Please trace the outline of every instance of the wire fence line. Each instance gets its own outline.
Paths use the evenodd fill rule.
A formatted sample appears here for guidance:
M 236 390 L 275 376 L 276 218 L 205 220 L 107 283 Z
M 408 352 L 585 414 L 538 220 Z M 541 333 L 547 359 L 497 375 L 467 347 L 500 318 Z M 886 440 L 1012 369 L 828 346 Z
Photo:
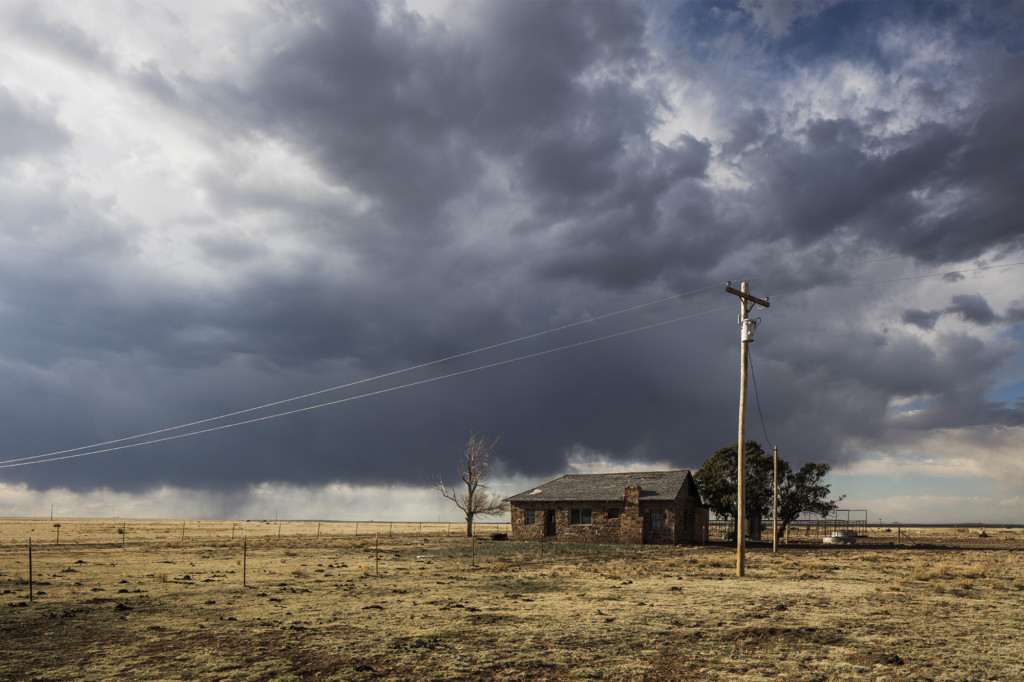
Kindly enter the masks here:
M 311 521 L 257 520 L 229 521 L 120 519 L 67 519 L 0 519 L 0 529 L 7 525 L 6 532 L 0 531 L 0 545 L 21 545 L 31 536 L 38 545 L 146 544 L 176 542 L 224 542 L 248 540 L 321 540 L 360 537 L 420 536 L 425 537 L 466 537 L 466 522 L 372 521 Z M 509 522 L 476 522 L 472 525 L 475 537 L 488 537 L 492 534 L 512 532 Z

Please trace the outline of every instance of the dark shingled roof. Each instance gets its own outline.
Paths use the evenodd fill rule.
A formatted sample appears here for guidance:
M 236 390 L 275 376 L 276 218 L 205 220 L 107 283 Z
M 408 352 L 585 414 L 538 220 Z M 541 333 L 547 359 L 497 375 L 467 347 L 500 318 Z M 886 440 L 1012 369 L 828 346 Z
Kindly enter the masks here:
M 540 501 L 577 501 L 610 502 L 623 500 L 625 486 L 637 485 L 641 487 L 640 500 L 661 501 L 675 500 L 681 489 L 688 485 L 687 480 L 690 476 L 690 470 L 677 470 L 675 471 L 613 473 L 605 474 L 569 474 L 540 485 L 533 489 L 507 498 L 511 502 Z

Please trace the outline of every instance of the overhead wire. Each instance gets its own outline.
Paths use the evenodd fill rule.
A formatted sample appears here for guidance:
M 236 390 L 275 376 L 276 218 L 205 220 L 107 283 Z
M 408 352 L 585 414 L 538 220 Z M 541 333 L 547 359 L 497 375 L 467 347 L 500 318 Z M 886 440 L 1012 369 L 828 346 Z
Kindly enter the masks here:
M 719 282 L 707 286 L 654 300 L 578 321 L 416 365 L 277 401 L 220 415 L 134 435 L 78 447 L 25 457 L 0 460 L 0 468 L 48 462 L 119 450 L 188 437 L 281 417 L 470 373 L 633 333 L 726 309 L 719 308 L 644 326 L 617 333 L 481 366 L 346 398 L 229 424 L 148 440 L 142 440 L 150 437 L 238 416 L 343 389 L 395 376 L 477 354 L 627 313 L 709 290 L 727 283 Z M 829 290 L 892 283 L 1024 265 L 1024 262 L 1010 263 L 881 280 L 820 287 L 812 287 L 765 296 L 772 298 L 794 295 L 812 290 Z M 984 246 L 977 244 L 855 262 L 831 268 L 818 269 L 824 271 L 864 264 Z M 994 244 L 1017 242 L 1023 237 Z M 750 279 L 763 279 L 769 274 Z M 119 443 L 124 445 L 106 448 Z M 757 392 L 755 377 L 755 397 Z
M 1024 265 L 1024 261 L 1012 263 L 980 267 L 897 278 L 839 285 L 828 287 L 813 287 L 819 291 L 824 290 L 848 288 L 859 286 L 867 286 L 875 284 L 886 284 L 935 277 L 1004 268 Z M 772 444 L 767 433 L 764 417 L 760 403 L 756 375 L 754 368 L 753 355 L 748 349 L 749 365 L 755 393 L 755 401 L 760 419 L 765 440 L 771 448 Z M 803 293 L 809 289 L 767 296 L 765 298 L 776 298 Z
M 757 281 L 780 275 L 819 273 L 845 269 L 857 266 L 899 260 L 904 260 L 929 255 L 959 251 L 976 248 L 990 248 L 1024 241 L 1024 236 L 992 242 L 983 243 L 981 242 L 953 247 L 947 247 L 939 249 L 932 249 L 905 254 L 868 259 L 843 263 L 831 266 L 780 270 L 772 272 L 759 274 L 746 278 L 750 281 Z
M 755 401 L 762 426 L 762 430 L 765 440 L 769 447 L 772 447 L 772 443 L 768 436 L 765 424 L 764 416 L 761 407 L 759 399 L 759 394 L 753 360 L 753 355 L 750 351 L 748 343 L 748 362 L 750 369 L 751 376 L 754 388 L 755 397 Z
M 959 274 L 1005 268 L 1024 265 L 1024 261 L 1008 263 L 957 270 L 880 280 L 876 280 L 843 284 L 838 285 L 809 287 L 804 289 L 766 295 L 765 299 L 772 299 L 805 293 L 811 290 L 818 291 L 826 291 L 878 284 L 886 284 Z
M 721 286 L 725 282 L 720 282 L 696 289 L 664 297 L 654 300 L 523 336 L 448 356 L 443 358 L 388 372 L 304 394 L 220 415 L 147 432 L 72 448 L 19 458 L 0 460 L 0 465 L 39 459 L 107 446 L 197 426 L 266 409 L 367 383 L 376 381 L 459 359 L 602 320 L 699 293 Z
M 504 360 L 382 389 L 301 408 L 185 433 L 172 435 L 156 439 L 70 454 L 56 453 L 0 462 L 0 468 L 8 468 L 53 462 L 77 458 L 175 440 L 260 422 L 349 402 L 485 370 L 628 335 L 682 321 L 730 309 L 731 305 L 695 313 L 618 332 Z

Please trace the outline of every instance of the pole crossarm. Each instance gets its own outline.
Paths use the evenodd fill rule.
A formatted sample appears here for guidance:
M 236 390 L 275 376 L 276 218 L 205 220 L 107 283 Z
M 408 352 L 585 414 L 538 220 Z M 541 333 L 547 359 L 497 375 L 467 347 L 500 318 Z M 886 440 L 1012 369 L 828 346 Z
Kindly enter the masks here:
M 766 308 L 770 307 L 770 302 L 766 299 L 761 299 L 727 285 L 725 289 L 726 292 L 737 296 L 744 300 L 749 301 Z

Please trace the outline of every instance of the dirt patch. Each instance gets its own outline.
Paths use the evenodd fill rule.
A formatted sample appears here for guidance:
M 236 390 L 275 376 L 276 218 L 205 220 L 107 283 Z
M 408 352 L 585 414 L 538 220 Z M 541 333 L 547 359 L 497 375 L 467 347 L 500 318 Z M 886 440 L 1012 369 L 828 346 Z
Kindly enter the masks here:
M 722 638 L 725 642 L 766 642 L 775 643 L 786 642 L 791 643 L 795 642 L 825 645 L 835 645 L 844 642 L 844 637 L 841 630 L 826 630 L 815 627 L 799 627 L 795 628 L 779 627 L 754 627 L 739 628 L 725 633 Z

